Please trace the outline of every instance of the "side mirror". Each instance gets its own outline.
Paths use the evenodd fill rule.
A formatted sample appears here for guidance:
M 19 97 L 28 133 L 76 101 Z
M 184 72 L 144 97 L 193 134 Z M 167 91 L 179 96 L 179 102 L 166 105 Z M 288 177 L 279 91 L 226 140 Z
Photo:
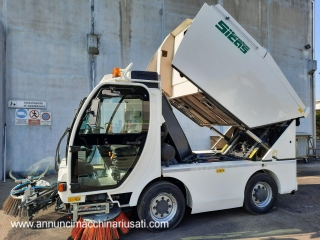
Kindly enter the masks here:
M 99 107 L 100 99 L 93 99 L 91 103 L 90 111 L 87 113 L 90 113 L 89 118 L 89 119 L 88 123 L 92 126 L 96 126 L 97 124 L 97 119 L 99 118 L 97 118 L 99 114 Z

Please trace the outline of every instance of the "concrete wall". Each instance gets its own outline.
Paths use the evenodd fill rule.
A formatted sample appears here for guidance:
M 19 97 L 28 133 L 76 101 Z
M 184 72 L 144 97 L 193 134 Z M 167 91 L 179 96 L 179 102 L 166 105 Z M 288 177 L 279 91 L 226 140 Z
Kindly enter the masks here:
M 0 180 L 3 180 L 4 176 L 3 172 L 4 170 L 4 140 L 4 134 L 5 118 L 6 108 L 5 97 L 6 93 L 5 84 L 5 30 L 3 26 L 4 25 L 0 23 L 0 157 Z
M 311 44 L 311 0 L 250 0 L 246 1 L 232 0 L 201 1 L 191 0 L 120 0 L 116 1 L 106 0 L 0 0 L 0 21 L 6 30 L 6 100 L 42 100 L 47 102 L 47 110 L 52 112 L 52 126 L 16 126 L 14 121 L 15 110 L 6 108 L 6 121 L 8 128 L 8 141 L 7 146 L 8 170 L 22 171 L 34 163 L 42 159 L 53 161 L 56 145 L 62 132 L 71 123 L 75 109 L 81 99 L 87 95 L 106 73 L 110 73 L 113 67 L 125 67 L 131 62 L 135 63 L 133 69 L 145 69 L 154 53 L 167 35 L 186 18 L 193 18 L 204 3 L 213 4 L 219 3 L 242 24 L 246 30 L 270 51 L 275 60 L 306 105 L 310 106 L 310 84 L 306 70 L 307 59 L 311 59 L 311 51 L 303 49 L 306 44 Z M 213 134 L 208 129 L 195 127 L 189 119 L 180 121 L 194 150 L 208 148 L 210 144 L 209 136 Z M 99 55 L 93 58 L 87 52 L 87 37 L 89 33 L 99 34 Z M 311 121 L 307 119 L 302 121 L 301 131 L 312 133 Z M 181 114 L 177 113 L 178 118 L 185 118 Z
M 7 100 L 42 100 L 47 102 L 47 110 L 52 112 L 52 126 L 15 126 L 15 109 L 7 109 L 6 119 L 8 131 L 7 152 L 8 170 L 22 171 L 42 159 L 49 159 L 53 160 L 57 143 L 64 129 L 70 125 L 74 111 L 80 100 L 90 92 L 89 70 L 90 66 L 87 50 L 86 35 L 90 30 L 90 4 L 85 0 L 78 1 L 20 0 L 6 1 L 6 22 L 7 34 L 6 39 L 7 43 L 6 62 L 6 83 Z

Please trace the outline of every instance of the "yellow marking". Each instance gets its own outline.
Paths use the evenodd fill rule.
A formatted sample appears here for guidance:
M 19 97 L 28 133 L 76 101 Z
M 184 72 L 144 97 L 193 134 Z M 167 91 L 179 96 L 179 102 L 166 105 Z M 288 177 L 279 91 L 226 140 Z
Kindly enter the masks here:
M 81 197 L 80 196 L 76 196 L 74 197 L 68 197 L 68 202 L 77 202 L 81 200 Z
M 227 144 L 222 148 L 221 152 L 225 152 L 224 151 L 228 146 L 228 144 Z
M 223 168 L 219 169 L 216 169 L 216 173 L 224 173 L 225 171 L 225 169 Z
M 258 149 L 257 148 L 253 150 L 249 157 L 250 158 L 252 158 L 257 151 Z
M 304 111 L 300 108 L 298 108 L 299 112 L 302 113 Z

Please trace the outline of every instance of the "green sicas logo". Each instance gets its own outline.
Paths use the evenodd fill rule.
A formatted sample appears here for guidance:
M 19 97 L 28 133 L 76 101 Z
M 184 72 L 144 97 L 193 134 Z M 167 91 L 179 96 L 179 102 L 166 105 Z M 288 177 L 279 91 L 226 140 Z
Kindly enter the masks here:
M 245 54 L 251 49 L 230 29 L 228 25 L 221 20 L 218 24 L 215 25 L 234 45 L 242 52 Z

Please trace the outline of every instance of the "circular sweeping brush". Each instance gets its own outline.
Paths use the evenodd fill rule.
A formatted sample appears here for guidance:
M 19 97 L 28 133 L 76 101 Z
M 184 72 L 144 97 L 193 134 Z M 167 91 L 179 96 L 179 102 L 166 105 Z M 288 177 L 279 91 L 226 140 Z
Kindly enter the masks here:
M 14 216 L 15 217 L 20 216 L 18 217 L 23 217 L 27 216 L 27 211 L 23 208 L 21 206 L 22 201 L 24 192 L 27 188 L 27 187 L 30 183 L 30 181 L 26 181 L 26 182 L 19 184 L 12 189 L 9 196 L 8 196 L 3 205 L 3 211 L 8 215 Z
M 11 190 L 10 194 L 5 201 L 2 208 L 7 215 L 10 215 L 15 217 L 19 216 L 20 217 L 27 217 L 28 213 L 27 208 L 22 206 L 27 200 L 31 200 L 29 198 L 31 193 L 34 194 L 35 188 L 38 194 L 42 191 L 46 190 L 46 187 L 54 188 L 56 186 L 51 184 L 46 181 L 40 179 L 45 175 L 49 168 L 49 164 L 44 172 L 38 176 L 19 179 L 12 174 L 12 169 L 9 173 L 9 176 L 18 184 Z M 42 194 L 39 194 L 35 197 L 39 196 Z
M 7 215 L 11 215 L 15 217 L 20 216 L 18 217 L 23 217 L 25 211 L 22 210 L 24 209 L 19 207 L 21 204 L 21 199 L 16 199 L 12 197 L 9 195 L 7 199 L 5 201 L 3 205 L 3 209 L 4 211 Z
M 129 220 L 126 215 L 122 212 L 119 207 L 114 207 L 110 209 L 110 214 L 95 214 L 85 215 L 79 218 L 74 227 L 71 233 L 71 237 L 75 240 L 83 240 L 87 239 L 98 240 L 116 240 L 120 238 L 118 228 L 123 235 L 129 232 L 129 227 L 130 225 Z

